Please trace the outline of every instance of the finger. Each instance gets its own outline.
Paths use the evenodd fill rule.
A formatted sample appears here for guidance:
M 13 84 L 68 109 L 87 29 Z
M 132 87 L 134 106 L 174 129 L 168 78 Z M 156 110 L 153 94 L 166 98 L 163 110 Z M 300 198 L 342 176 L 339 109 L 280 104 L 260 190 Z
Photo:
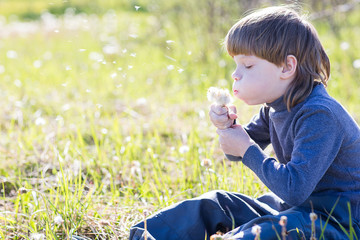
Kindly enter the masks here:
M 211 111 L 217 114 L 218 115 L 220 115 L 227 114 L 228 110 L 228 108 L 227 107 L 216 104 L 212 104 L 210 107 L 210 113 Z
M 236 106 L 234 105 L 228 105 L 229 111 L 230 112 L 235 113 L 236 115 L 237 111 Z
M 237 111 L 235 106 L 233 105 L 229 105 L 231 106 L 228 106 L 229 111 L 228 114 L 230 119 L 237 119 L 236 111 L 237 113 Z
M 210 111 L 212 112 L 209 112 L 209 115 L 210 119 L 214 124 L 225 122 L 228 120 L 228 116 L 224 114 L 223 115 L 219 115 L 214 112 Z

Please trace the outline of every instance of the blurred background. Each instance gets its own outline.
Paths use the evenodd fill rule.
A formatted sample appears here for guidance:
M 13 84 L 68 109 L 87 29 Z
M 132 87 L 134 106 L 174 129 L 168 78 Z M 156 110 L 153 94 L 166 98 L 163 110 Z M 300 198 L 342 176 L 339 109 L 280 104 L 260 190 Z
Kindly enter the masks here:
M 215 189 L 222 189 L 257 196 L 267 190 L 257 178 L 239 163 L 227 162 L 218 147 L 216 131 L 207 118 L 208 104 L 205 91 L 211 86 L 232 88 L 231 74 L 235 65 L 222 46 L 222 41 L 230 27 L 247 12 L 255 8 L 284 4 L 295 4 L 316 27 L 331 62 L 331 76 L 328 88 L 329 93 L 345 106 L 356 121 L 360 122 L 360 0 L 315 0 L 293 1 L 258 0 L 90 0 L 0 0 L 0 239 L 64 239 L 74 234 L 86 236 L 92 239 L 126 239 L 129 227 L 145 215 L 176 202 Z M 239 121 L 245 124 L 260 106 L 250 107 L 239 101 L 235 101 L 239 111 Z

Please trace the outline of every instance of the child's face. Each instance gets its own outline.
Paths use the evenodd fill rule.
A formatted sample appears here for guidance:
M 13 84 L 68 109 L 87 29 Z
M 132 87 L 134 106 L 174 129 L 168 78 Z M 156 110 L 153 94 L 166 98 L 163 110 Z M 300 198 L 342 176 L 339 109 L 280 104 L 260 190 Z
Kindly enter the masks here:
M 281 65 L 280 67 L 268 61 L 258 57 L 250 55 L 237 55 L 233 57 L 236 64 L 236 68 L 232 75 L 234 80 L 233 89 L 234 96 L 242 100 L 249 105 L 254 105 L 273 102 L 284 94 L 288 86 L 289 82 L 282 79 L 283 68 Z

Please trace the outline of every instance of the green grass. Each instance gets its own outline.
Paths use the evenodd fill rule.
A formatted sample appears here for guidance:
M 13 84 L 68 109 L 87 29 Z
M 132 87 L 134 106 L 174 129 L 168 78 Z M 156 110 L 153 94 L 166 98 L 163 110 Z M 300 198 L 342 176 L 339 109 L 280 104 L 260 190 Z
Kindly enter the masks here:
M 240 16 L 237 11 L 243 10 L 240 6 L 236 8 L 216 2 L 214 8 L 204 2 L 180 1 L 152 3 L 140 2 L 108 1 L 100 9 L 97 16 L 90 13 L 93 8 L 80 1 L 70 1 L 87 9 L 78 15 L 60 15 L 61 25 L 46 31 L 44 26 L 35 21 L 36 30 L 22 37 L 21 32 L 13 32 L 6 37 L 0 37 L 0 95 L 1 101 L 0 124 L 0 190 L 0 239 L 29 239 L 33 233 L 45 234 L 47 239 L 65 239 L 74 233 L 98 239 L 126 239 L 130 226 L 143 218 L 143 212 L 153 212 L 178 201 L 197 196 L 212 189 L 221 189 L 239 192 L 257 197 L 268 189 L 241 163 L 227 162 L 219 148 L 216 133 L 207 116 L 208 103 L 206 99 L 206 89 L 213 85 L 231 88 L 230 76 L 234 65 L 222 49 L 220 43 L 227 30 Z M 360 36 L 360 31 L 357 24 L 360 14 L 357 10 L 348 15 L 337 36 L 329 30 L 329 26 L 320 20 L 315 22 L 332 62 L 332 78 L 329 84 L 329 92 L 347 107 L 355 119 L 359 121 L 359 70 L 351 65 L 359 56 L 360 49 L 356 41 Z M 48 2 L 39 0 L 31 6 L 25 1 L 0 1 L 0 13 L 11 19 L 11 11 L 22 16 L 30 11 L 39 14 L 49 7 Z M 241 122 L 246 122 L 259 109 L 236 102 L 239 108 Z M 212 21 L 207 12 L 219 8 L 230 14 L 224 17 L 216 12 Z M 118 48 L 117 54 L 104 54 L 105 46 Z M 66 28 L 62 22 L 75 20 L 73 29 Z M 346 52 L 339 47 L 344 40 L 351 45 Z M 202 162 L 207 159 L 211 160 L 212 166 L 203 166 Z M 61 216 L 63 222 L 56 223 L 56 216 Z M 5 25 L 15 28 L 10 19 Z M 114 7 L 114 11 L 105 11 L 107 6 Z M 54 5 L 62 7 L 62 3 L 54 1 Z M 21 195 L 17 192 L 20 188 L 24 188 Z M 134 5 L 142 7 L 135 11 Z

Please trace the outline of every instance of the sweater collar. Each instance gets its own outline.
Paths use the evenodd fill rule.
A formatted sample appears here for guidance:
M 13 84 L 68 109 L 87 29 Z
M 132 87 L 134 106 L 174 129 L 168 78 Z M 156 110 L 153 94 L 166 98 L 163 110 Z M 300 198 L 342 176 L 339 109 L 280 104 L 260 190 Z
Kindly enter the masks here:
M 286 104 L 284 100 L 284 96 L 281 96 L 281 97 L 274 101 L 270 103 L 266 103 L 266 107 L 267 106 L 273 109 L 277 112 L 287 110 L 287 108 Z
M 284 99 L 284 95 L 279 98 L 271 103 L 266 103 L 266 106 L 268 106 L 274 110 L 276 112 L 287 111 L 287 108 L 286 103 Z M 315 82 L 313 88 L 312 92 L 309 96 L 318 94 L 323 95 L 324 95 L 323 91 L 324 91 L 326 95 L 325 87 L 321 83 Z

